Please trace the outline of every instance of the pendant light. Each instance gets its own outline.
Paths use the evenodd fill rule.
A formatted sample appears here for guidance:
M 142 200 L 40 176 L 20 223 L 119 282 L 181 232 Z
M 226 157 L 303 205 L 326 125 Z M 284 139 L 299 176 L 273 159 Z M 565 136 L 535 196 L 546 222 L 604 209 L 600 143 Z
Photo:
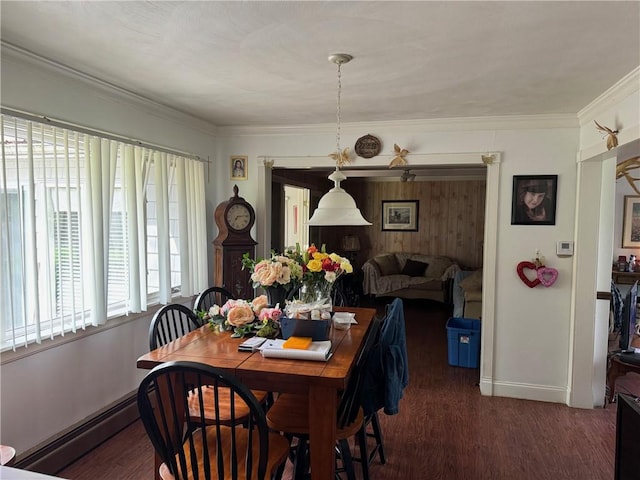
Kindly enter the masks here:
M 329 155 L 336 160 L 336 169 L 328 178 L 334 182 L 334 186 L 320 200 L 317 208 L 307 223 L 311 226 L 357 226 L 372 225 L 362 215 L 356 204 L 355 200 L 339 184 L 347 178 L 339 169 L 348 161 L 348 147 L 343 152 L 340 147 L 340 125 L 341 65 L 350 61 L 353 57 L 348 54 L 333 54 L 329 56 L 329 61 L 336 64 L 338 73 L 337 104 L 337 114 L 336 153 Z

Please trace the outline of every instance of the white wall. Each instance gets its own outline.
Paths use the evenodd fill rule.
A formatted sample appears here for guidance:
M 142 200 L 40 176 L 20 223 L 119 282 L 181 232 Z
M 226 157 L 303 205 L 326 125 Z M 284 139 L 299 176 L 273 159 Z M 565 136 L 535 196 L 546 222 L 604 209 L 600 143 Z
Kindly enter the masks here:
M 491 342 L 494 358 L 492 370 L 483 372 L 486 381 L 491 383 L 493 394 L 563 402 L 569 383 L 569 369 L 572 259 L 555 257 L 556 240 L 573 239 L 576 198 L 576 158 L 584 135 L 575 117 L 551 117 L 460 120 L 343 125 L 342 145 L 353 145 L 358 137 L 370 132 L 383 140 L 383 154 L 366 162 L 388 162 L 394 142 L 414 152 L 408 158 L 410 164 L 433 156 L 469 152 L 501 152 L 501 170 L 497 205 L 498 221 L 494 234 L 498 249 L 495 285 L 485 287 L 495 291 L 496 305 Z M 299 156 L 301 163 L 332 164 L 326 155 L 334 149 L 335 126 L 293 127 L 261 130 L 245 129 L 218 129 L 219 139 L 214 139 L 215 127 L 177 113 L 170 115 L 163 109 L 130 97 L 119 95 L 28 62 L 22 62 L 2 52 L 2 105 L 118 133 L 127 133 L 144 140 L 213 159 L 207 176 L 208 245 L 218 233 L 212 219 L 215 206 L 232 195 L 228 160 L 230 155 L 249 155 L 249 180 L 237 182 L 242 196 L 255 206 L 258 215 L 268 219 L 258 172 L 262 167 L 259 156 Z M 135 369 L 135 359 L 147 349 L 148 316 L 142 316 L 120 326 L 39 352 L 37 347 L 27 350 L 36 353 L 19 358 L 2 354 L 0 438 L 17 447 L 19 455 L 134 390 L 144 372 Z M 559 178 L 556 225 L 534 227 L 509 225 L 513 174 L 558 174 Z M 554 287 L 529 289 L 519 281 L 514 270 L 518 262 L 534 258 L 537 249 L 550 265 L 561 272 Z M 624 102 L 619 112 L 638 112 Z
M 366 133 L 376 134 L 384 143 L 382 155 L 390 155 L 393 143 L 405 146 L 413 153 L 407 156 L 409 164 L 422 163 L 424 157 L 436 154 L 451 155 L 463 152 L 502 152 L 498 208 L 499 212 L 497 238 L 499 247 L 497 268 L 495 324 L 496 334 L 492 344 L 483 347 L 496 351 L 492 372 L 482 372 L 487 381 L 492 383 L 494 394 L 561 402 L 565 399 L 567 383 L 572 258 L 556 258 L 556 241 L 573 239 L 575 205 L 576 157 L 579 139 L 577 122 L 575 118 L 554 119 L 558 128 L 545 128 L 550 119 L 540 118 L 519 119 L 519 129 L 514 129 L 508 121 L 493 119 L 466 121 L 409 123 L 402 126 L 395 124 L 343 125 L 341 133 L 344 145 L 353 145 L 358 137 Z M 300 164 L 306 163 L 309 155 L 315 163 L 322 162 L 333 146 L 331 134 L 319 139 L 304 128 L 296 135 L 291 128 L 278 135 L 265 136 L 256 131 L 250 134 L 244 129 L 222 129 L 219 143 L 226 154 L 246 154 L 259 169 L 259 156 L 273 157 L 275 166 L 284 163 L 291 165 L 293 160 L 279 158 L 300 155 Z M 522 174 L 558 174 L 557 223 L 553 226 L 514 226 L 510 225 L 512 176 Z M 559 279 L 552 288 L 527 288 L 517 277 L 516 266 L 520 261 L 533 259 L 538 251 L 547 258 L 547 265 L 559 269 Z M 249 201 L 259 209 L 263 206 L 255 176 L 250 174 L 249 180 L 239 187 Z M 366 160 L 358 157 L 357 166 L 368 165 L 379 159 Z M 348 191 L 348 180 L 342 184 Z M 483 322 L 491 321 L 483 316 Z

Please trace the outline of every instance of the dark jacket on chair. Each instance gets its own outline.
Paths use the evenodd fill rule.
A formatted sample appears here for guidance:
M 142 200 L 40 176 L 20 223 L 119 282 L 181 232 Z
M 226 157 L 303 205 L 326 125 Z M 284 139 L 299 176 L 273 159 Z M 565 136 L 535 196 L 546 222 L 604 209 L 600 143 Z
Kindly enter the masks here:
M 408 384 L 409 377 L 403 304 L 401 298 L 396 298 L 387 308 L 386 316 L 381 329 L 379 341 L 372 352 L 365 373 L 362 403 L 364 414 L 368 415 L 382 408 L 387 415 L 398 414 L 399 402 L 403 395 L 403 390 Z

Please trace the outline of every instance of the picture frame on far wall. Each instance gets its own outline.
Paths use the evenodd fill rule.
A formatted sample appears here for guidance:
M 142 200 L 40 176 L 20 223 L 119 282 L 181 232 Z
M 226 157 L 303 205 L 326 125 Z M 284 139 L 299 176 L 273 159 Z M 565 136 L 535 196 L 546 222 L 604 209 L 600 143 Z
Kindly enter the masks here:
M 557 185 L 558 179 L 558 175 L 519 175 L 513 177 L 512 210 L 511 225 L 555 225 L 556 219 Z
M 248 180 L 248 162 L 247 164 L 248 156 L 241 156 L 235 155 L 230 157 L 230 162 L 231 180 Z
M 382 200 L 382 231 L 418 231 L 418 214 L 419 200 L 388 201 Z
M 640 196 L 632 195 L 626 195 L 624 198 L 622 244 L 622 248 L 640 248 Z

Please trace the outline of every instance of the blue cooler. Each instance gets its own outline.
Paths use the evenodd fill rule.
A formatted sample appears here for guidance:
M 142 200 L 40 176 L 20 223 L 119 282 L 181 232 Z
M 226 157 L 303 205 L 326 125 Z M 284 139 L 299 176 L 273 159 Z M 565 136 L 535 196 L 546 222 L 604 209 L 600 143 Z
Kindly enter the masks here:
M 448 320 L 446 325 L 448 341 L 448 361 L 449 365 L 470 368 L 478 368 L 480 357 L 480 343 L 481 321 L 476 319 L 457 318 L 453 317 Z

